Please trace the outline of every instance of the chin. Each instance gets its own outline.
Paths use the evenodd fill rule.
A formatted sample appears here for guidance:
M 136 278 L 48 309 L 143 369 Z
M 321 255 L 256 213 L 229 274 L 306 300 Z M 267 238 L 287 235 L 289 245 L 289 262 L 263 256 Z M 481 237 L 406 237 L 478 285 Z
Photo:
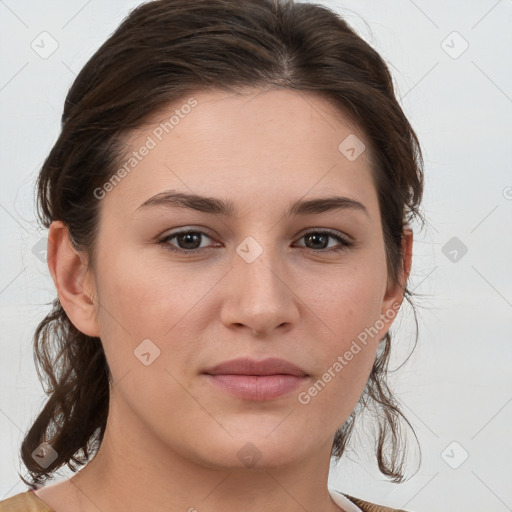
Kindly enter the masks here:
M 204 438 L 209 442 L 201 446 L 197 445 L 195 454 L 199 463 L 204 466 L 213 469 L 221 469 L 238 470 L 242 469 L 253 470 L 274 469 L 298 462 L 306 456 L 309 448 L 313 451 L 314 447 L 308 447 L 303 436 L 299 436 L 299 430 L 294 428 L 292 432 L 284 430 L 279 434 L 275 431 L 269 435 L 269 429 L 259 433 L 252 429 L 252 433 L 247 432 L 243 435 L 233 435 L 232 439 L 226 435 L 219 439 L 206 434 Z

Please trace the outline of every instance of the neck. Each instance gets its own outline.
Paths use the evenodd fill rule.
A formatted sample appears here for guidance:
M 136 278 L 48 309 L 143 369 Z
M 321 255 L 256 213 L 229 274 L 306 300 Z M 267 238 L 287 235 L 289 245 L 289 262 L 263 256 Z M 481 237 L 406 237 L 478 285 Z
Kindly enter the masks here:
M 162 444 L 144 425 L 131 418 L 121 424 L 116 419 L 126 417 L 111 410 L 101 446 L 96 455 L 71 481 L 76 487 L 79 510 L 83 512 L 95 511 L 112 512 L 119 510 L 134 512 L 142 510 L 180 510 L 192 512 L 227 512 L 243 510 L 248 512 L 267 511 L 291 512 L 319 510 L 333 512 L 339 512 L 339 508 L 330 498 L 327 486 L 331 444 L 327 443 L 308 458 L 293 462 L 286 466 L 253 468 L 225 468 L 209 466 L 202 461 L 195 461 Z

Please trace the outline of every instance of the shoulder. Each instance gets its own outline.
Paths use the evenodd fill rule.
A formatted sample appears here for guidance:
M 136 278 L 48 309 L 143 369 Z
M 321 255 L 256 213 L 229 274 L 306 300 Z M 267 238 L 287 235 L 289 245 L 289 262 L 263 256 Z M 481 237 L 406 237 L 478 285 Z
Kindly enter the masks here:
M 359 498 L 354 497 L 350 495 L 343 493 L 346 498 L 347 498 L 355 504 L 364 512 L 407 512 L 406 510 L 400 509 L 391 508 L 384 506 L 365 501 Z
M 50 508 L 30 490 L 25 492 L 15 495 L 0 502 L 0 512 L 52 512 L 54 511 Z
M 0 502 L 0 512 L 55 512 L 50 508 L 31 491 L 29 490 L 6 499 Z M 362 512 L 408 512 L 401 509 L 396 509 L 383 506 L 368 502 L 350 495 L 343 493 L 344 496 L 359 507 Z

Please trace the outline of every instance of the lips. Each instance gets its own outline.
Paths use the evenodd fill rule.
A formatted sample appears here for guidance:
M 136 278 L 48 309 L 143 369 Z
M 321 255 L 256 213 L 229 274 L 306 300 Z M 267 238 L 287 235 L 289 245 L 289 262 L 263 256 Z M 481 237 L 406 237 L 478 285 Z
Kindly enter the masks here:
M 243 375 L 264 376 L 281 374 L 282 375 L 291 375 L 300 377 L 304 377 L 307 373 L 297 366 L 285 360 L 276 358 L 270 358 L 260 361 L 253 360 L 246 358 L 240 358 L 221 363 L 203 372 L 212 375 L 228 374 L 237 375 Z
M 276 399 L 289 393 L 304 383 L 308 376 L 304 370 L 286 360 L 275 358 L 270 358 L 260 361 L 244 358 L 240 358 L 220 363 L 213 367 L 206 369 L 203 373 L 212 385 L 230 394 L 244 399 L 260 401 Z

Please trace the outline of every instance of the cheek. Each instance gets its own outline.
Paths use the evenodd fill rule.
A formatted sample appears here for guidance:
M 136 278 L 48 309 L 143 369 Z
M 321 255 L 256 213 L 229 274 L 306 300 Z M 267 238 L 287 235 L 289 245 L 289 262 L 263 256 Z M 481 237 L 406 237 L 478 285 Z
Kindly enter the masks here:
M 98 293 L 101 303 L 98 315 L 101 336 L 113 375 L 118 378 L 129 369 L 139 369 L 140 362 L 133 355 L 143 341 L 149 339 L 157 347 L 154 351 L 159 354 L 154 366 L 178 368 L 189 367 L 188 362 L 199 350 L 200 332 L 211 319 L 208 315 L 211 309 L 205 299 L 225 272 L 222 268 L 216 273 L 208 271 L 183 270 L 184 263 L 173 265 L 165 262 L 148 261 L 141 252 L 116 250 L 111 246 L 111 256 L 102 260 L 98 270 L 99 280 Z M 153 345 L 146 343 L 150 349 Z
M 324 301 L 324 309 L 319 309 L 322 321 L 317 323 L 323 331 L 322 335 L 315 336 L 315 349 L 310 353 L 318 361 L 317 370 L 310 384 L 297 398 L 299 410 L 304 408 L 304 419 L 310 426 L 311 430 L 317 429 L 319 433 L 327 431 L 333 432 L 344 423 L 353 410 L 365 388 L 375 359 L 379 336 L 373 336 L 371 328 L 379 317 L 379 308 L 380 302 L 376 297 L 375 291 L 368 293 L 375 288 L 368 287 L 366 292 L 357 286 L 351 287 L 347 284 L 342 291 L 328 293 L 331 301 Z M 329 325 L 329 329 L 324 329 L 325 324 Z
M 316 275 L 314 279 L 301 281 L 305 283 L 297 290 L 297 294 L 313 314 L 313 320 L 320 330 L 319 334 L 327 343 L 330 352 L 343 349 L 347 343 L 356 338 L 367 329 L 373 326 L 378 319 L 381 311 L 387 278 L 385 266 L 376 262 L 372 264 L 360 264 L 332 270 L 324 275 Z
M 105 325 L 116 321 L 134 336 L 139 335 L 145 336 L 154 335 L 159 337 L 174 326 L 206 292 L 209 283 L 196 278 L 196 272 L 190 271 L 184 272 L 183 264 L 171 265 L 162 258 L 150 260 L 144 257 L 144 250 L 137 251 L 132 248 L 124 251 L 112 247 L 111 254 L 103 259 L 102 266 L 99 270 L 102 277 L 98 286 L 102 303 L 113 315 L 102 315 Z
M 301 296 L 313 312 L 315 328 L 311 346 L 315 346 L 312 355 L 318 362 L 318 372 L 314 375 L 313 382 L 298 398 L 298 402 L 310 412 L 308 421 L 318 423 L 318 428 L 322 429 L 322 421 L 337 429 L 351 413 L 365 388 L 375 358 L 381 331 L 377 329 L 386 281 L 386 267 L 377 262 L 373 265 L 362 265 L 343 269 L 337 273 L 331 273 L 330 279 L 317 279 L 317 283 L 324 283 L 320 288 L 304 287 Z

